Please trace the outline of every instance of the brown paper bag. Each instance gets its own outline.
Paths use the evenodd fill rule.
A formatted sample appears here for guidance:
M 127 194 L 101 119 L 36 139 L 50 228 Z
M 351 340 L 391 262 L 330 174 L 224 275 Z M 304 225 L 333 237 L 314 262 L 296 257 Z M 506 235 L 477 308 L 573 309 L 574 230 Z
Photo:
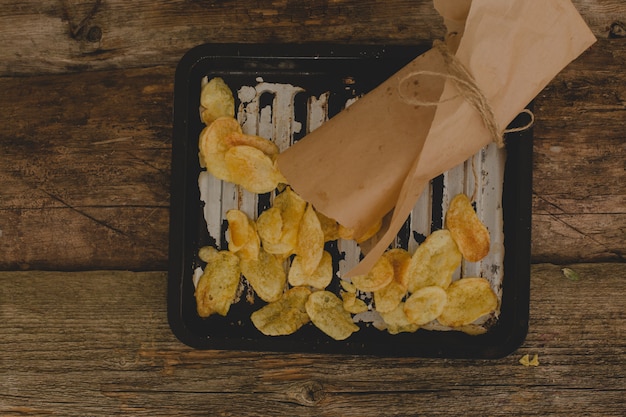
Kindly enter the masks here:
M 435 48 L 420 56 L 351 106 L 305 137 L 279 156 L 278 166 L 295 191 L 326 215 L 359 234 L 386 216 L 382 231 L 369 242 L 369 251 L 363 261 L 349 272 L 348 276 L 366 273 L 395 237 L 425 187 L 431 179 L 463 162 L 494 139 L 494 127 L 506 127 L 560 71 L 594 42 L 595 38 L 569 0 L 551 0 L 547 2 L 533 2 L 522 0 L 435 0 L 435 6 L 444 19 L 449 32 L 445 49 Z M 449 58 L 453 55 L 453 65 L 459 65 L 466 71 L 487 108 L 480 108 L 469 99 L 457 81 Z

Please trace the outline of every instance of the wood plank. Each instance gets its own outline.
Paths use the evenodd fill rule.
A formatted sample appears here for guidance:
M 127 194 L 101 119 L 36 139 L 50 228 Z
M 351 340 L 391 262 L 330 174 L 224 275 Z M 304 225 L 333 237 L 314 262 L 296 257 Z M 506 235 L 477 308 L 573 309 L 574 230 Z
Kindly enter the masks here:
M 531 276 L 530 333 L 520 350 L 499 360 L 457 360 L 406 358 L 380 358 L 334 355 L 290 354 L 192 350 L 178 342 L 169 330 L 166 315 L 166 274 L 161 272 L 0 272 L 0 338 L 3 342 L 0 352 L 0 414 L 8 416 L 54 414 L 70 416 L 127 414 L 159 416 L 234 415 L 368 416 L 391 415 L 553 415 L 557 416 L 588 415 L 621 416 L 626 409 L 626 300 L 618 295 L 626 292 L 626 263 L 617 264 L 575 264 L 569 266 L 580 274 L 578 282 L 565 278 L 556 264 L 533 265 Z M 539 354 L 539 367 L 524 367 L 517 362 L 523 354 Z
M 443 25 L 430 0 L 395 0 L 387 1 L 319 0 L 303 2 L 296 0 L 261 0 L 252 3 L 244 0 L 220 1 L 169 1 L 145 0 L 129 2 L 121 0 L 62 0 L 28 0 L 19 2 L 4 0 L 0 2 L 0 25 L 3 29 L 0 37 L 3 47 L 0 51 L 0 76 L 68 72 L 157 65 L 174 65 L 187 50 L 199 44 L 236 42 L 259 43 L 297 43 L 308 42 L 406 44 L 444 37 Z M 575 4 L 597 37 L 623 36 L 626 8 L 622 0 L 574 0 Z
M 0 133 L 0 252 L 0 269 L 32 269 L 75 270 L 96 268 L 142 270 L 164 270 L 167 265 L 172 96 L 173 92 L 173 67 L 147 68 L 21 78 L 1 78 L 0 86 L 6 100 L 0 115 L 0 123 L 5 127 Z M 532 255 L 534 260 L 558 262 L 623 260 L 625 251 L 626 195 L 625 167 L 626 151 L 622 124 L 626 116 L 623 101 L 626 94 L 626 45 L 619 38 L 601 41 L 555 79 L 537 99 L 534 153 L 534 182 Z

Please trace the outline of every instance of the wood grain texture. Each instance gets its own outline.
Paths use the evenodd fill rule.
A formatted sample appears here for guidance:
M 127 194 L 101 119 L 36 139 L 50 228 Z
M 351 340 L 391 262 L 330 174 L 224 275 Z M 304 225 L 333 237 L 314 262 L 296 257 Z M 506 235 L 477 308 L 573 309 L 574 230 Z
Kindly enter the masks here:
M 58 270 L 102 269 L 165 270 L 167 263 L 170 169 L 172 124 L 173 67 L 159 67 L 0 79 L 0 88 L 4 95 L 0 122 L 4 128 L 0 133 L 0 254 L 0 270 L 35 269 Z M 624 135 L 626 80 L 626 39 L 606 39 L 600 41 L 556 78 L 535 100 L 534 182 L 532 255 L 534 260 L 559 262 L 623 260 L 626 249 L 626 142 Z
M 169 329 L 166 316 L 166 275 L 161 272 L 0 272 L 0 340 L 0 415 L 9 416 L 61 415 L 66 416 L 103 415 L 197 416 L 204 415 L 227 416 L 379 416 L 398 415 L 407 416 L 489 415 L 622 416 L 626 410 L 626 301 L 621 295 L 626 291 L 626 264 L 570 264 L 580 276 L 579 282 L 564 278 L 559 265 L 541 264 L 532 266 L 530 331 L 524 345 L 512 355 L 499 360 L 395 359 L 333 355 L 289 354 L 192 350 L 178 342 Z M 539 367 L 524 367 L 517 362 L 523 354 L 539 354 Z
M 4 47 L 0 51 L 0 76 L 71 72 L 160 65 L 174 65 L 187 50 L 201 43 L 245 42 L 250 43 L 298 43 L 309 42 L 407 44 L 441 38 L 444 34 L 443 25 L 430 0 L 396 0 L 386 1 L 318 0 L 303 2 L 296 0 L 261 0 L 253 2 L 242 0 L 182 0 L 168 1 L 144 0 L 129 2 L 121 0 L 31 0 L 23 1 L 1 0 L 0 5 L 0 41 Z M 626 11 L 622 0 L 574 0 L 575 4 L 597 37 L 623 36 Z

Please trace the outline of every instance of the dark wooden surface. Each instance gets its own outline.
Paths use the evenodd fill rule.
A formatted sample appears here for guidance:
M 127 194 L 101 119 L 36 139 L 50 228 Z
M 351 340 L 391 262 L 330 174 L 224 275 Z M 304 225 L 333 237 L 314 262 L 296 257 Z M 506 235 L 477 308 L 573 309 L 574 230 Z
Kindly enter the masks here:
M 443 27 L 429 0 L 197 1 L 0 1 L 0 267 L 0 415 L 284 415 L 339 416 L 426 415 L 581 415 L 620 416 L 626 414 L 625 281 L 626 205 L 626 4 L 621 0 L 577 0 L 573 1 L 599 41 L 555 78 L 535 101 L 532 267 L 531 328 L 525 344 L 511 356 L 495 361 L 367 358 L 363 357 L 191 350 L 177 341 L 170 331 L 166 319 L 166 294 L 173 79 L 176 63 L 189 48 L 205 42 L 291 43 L 316 42 L 395 44 L 423 43 L 444 35 Z M 524 367 L 517 362 L 523 354 L 539 354 L 540 367 Z M 582 276 L 576 283 L 563 276 L 560 267 L 571 264 Z

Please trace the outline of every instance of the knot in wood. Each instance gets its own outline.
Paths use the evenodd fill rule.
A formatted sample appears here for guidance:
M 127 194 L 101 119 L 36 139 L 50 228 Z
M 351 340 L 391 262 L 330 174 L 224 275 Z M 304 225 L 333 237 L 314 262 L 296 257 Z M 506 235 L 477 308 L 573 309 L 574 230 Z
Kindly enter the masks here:
M 295 400 L 299 404 L 306 406 L 313 406 L 319 404 L 325 396 L 325 393 L 322 384 L 316 381 L 307 381 L 300 384 L 295 384 L 289 388 L 289 396 Z
M 617 21 L 611 24 L 609 31 L 609 38 L 625 38 L 626 36 L 626 26 L 623 22 Z

